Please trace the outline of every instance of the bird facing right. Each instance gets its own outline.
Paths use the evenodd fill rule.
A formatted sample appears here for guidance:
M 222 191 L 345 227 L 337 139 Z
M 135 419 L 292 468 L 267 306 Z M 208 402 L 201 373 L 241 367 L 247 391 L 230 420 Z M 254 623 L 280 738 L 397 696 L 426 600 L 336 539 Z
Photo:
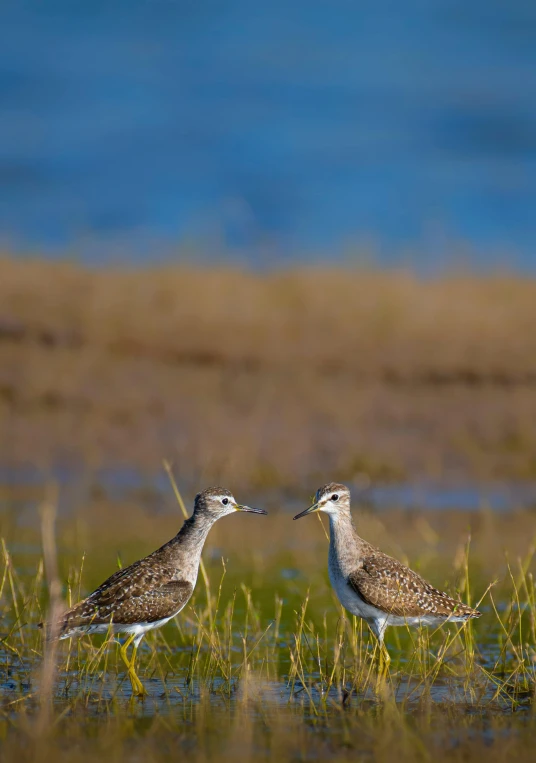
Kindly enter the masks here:
M 411 569 L 374 547 L 358 535 L 353 524 L 350 507 L 350 491 L 344 484 L 329 483 L 318 489 L 313 505 L 293 518 L 296 519 L 321 510 L 329 515 L 330 539 L 328 565 L 330 581 L 341 603 L 349 612 L 365 620 L 379 641 L 380 651 L 389 660 L 388 654 L 383 644 L 386 626 L 420 625 L 437 626 L 447 622 L 462 622 L 481 616 L 480 612 L 438 590 Z
M 236 512 L 266 514 L 266 511 L 238 504 L 230 491 L 219 487 L 205 489 L 196 496 L 192 516 L 186 520 L 176 536 L 148 556 L 113 574 L 90 595 L 66 612 L 56 627 L 59 640 L 83 634 L 100 633 L 122 633 L 128 636 L 119 653 L 126 666 L 134 695 L 142 697 L 147 693 L 135 670 L 136 653 L 139 644 L 148 631 L 159 628 L 180 612 L 190 599 L 196 584 L 203 546 L 211 528 L 218 519 Z M 133 650 L 130 660 L 127 654 L 129 645 L 133 643 Z

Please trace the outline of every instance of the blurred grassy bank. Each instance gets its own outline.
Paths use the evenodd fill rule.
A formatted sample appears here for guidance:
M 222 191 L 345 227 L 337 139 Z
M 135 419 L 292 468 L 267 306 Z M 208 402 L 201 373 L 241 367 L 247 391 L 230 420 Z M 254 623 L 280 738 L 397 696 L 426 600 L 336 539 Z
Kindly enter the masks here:
M 223 268 L 164 267 L 146 270 L 90 270 L 72 264 L 17 260 L 6 256 L 0 262 L 0 462 L 46 465 L 76 461 L 96 466 L 126 464 L 152 470 L 166 457 L 173 461 L 179 477 L 198 484 L 217 481 L 248 486 L 313 486 L 326 478 L 349 480 L 364 473 L 379 480 L 453 476 L 472 479 L 534 479 L 536 473 L 536 281 L 512 277 L 452 276 L 426 282 L 404 272 L 310 269 L 258 274 Z

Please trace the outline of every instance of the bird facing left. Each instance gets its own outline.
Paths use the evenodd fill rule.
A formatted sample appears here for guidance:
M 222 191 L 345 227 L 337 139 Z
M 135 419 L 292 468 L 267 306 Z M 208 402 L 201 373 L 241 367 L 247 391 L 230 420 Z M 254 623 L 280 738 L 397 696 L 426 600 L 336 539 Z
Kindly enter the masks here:
M 264 510 L 239 504 L 229 490 L 213 486 L 201 492 L 195 498 L 193 514 L 185 521 L 181 529 L 172 539 L 148 556 L 113 574 L 91 594 L 64 614 L 57 630 L 60 640 L 84 634 L 113 632 L 128 635 L 119 651 L 126 667 L 134 696 L 144 696 L 146 691 L 135 670 L 136 653 L 141 640 L 148 631 L 162 626 L 179 613 L 189 601 L 196 584 L 203 546 L 213 524 L 222 517 L 237 512 L 267 514 Z M 133 649 L 129 660 L 127 650 L 132 643 Z

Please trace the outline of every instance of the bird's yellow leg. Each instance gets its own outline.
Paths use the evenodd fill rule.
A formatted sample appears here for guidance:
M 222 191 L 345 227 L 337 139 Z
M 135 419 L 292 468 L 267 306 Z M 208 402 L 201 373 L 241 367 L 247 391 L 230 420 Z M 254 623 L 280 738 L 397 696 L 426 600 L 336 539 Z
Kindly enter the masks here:
M 378 645 L 379 650 L 378 659 L 378 671 L 376 685 L 376 690 L 379 695 L 385 685 L 388 672 L 388 668 L 391 660 L 390 656 L 382 640 Z
M 380 645 L 379 660 L 380 672 L 386 674 L 388 670 L 390 662 L 391 662 L 391 658 L 388 651 L 383 642 Z
M 129 675 L 134 693 L 139 697 L 147 696 L 147 692 L 143 684 L 137 674 L 135 670 L 135 663 L 138 649 L 138 645 L 135 644 L 132 651 L 129 671 Z M 136 689 L 134 686 L 133 681 L 136 683 Z
M 127 669 L 128 675 L 132 689 L 133 696 L 145 696 L 147 693 L 141 681 L 137 675 L 134 665 L 138 648 L 135 644 L 130 660 L 127 651 L 129 646 L 131 645 L 135 638 L 135 633 L 128 638 L 120 648 L 120 655 Z
M 134 639 L 134 635 L 131 635 L 120 647 L 119 652 L 122 659 L 128 671 L 130 667 L 130 662 L 128 658 L 127 650 L 130 645 Z

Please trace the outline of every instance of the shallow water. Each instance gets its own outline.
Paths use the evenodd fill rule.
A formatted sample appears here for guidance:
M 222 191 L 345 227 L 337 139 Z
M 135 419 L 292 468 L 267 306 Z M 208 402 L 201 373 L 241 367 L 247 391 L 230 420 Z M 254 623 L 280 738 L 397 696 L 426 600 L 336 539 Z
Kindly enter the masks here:
M 290 678 L 284 669 L 289 667 L 288 650 L 283 643 L 279 653 L 273 653 L 273 666 L 266 665 L 266 658 L 250 661 L 247 673 L 241 672 L 240 650 L 236 649 L 235 678 L 229 681 L 217 676 L 208 682 L 189 678 L 187 663 L 192 648 L 172 649 L 174 668 L 164 678 L 139 671 L 148 694 L 143 700 L 132 697 L 130 684 L 124 671 L 111 667 L 107 670 L 97 670 L 89 676 L 74 670 L 59 670 L 55 685 L 54 702 L 58 711 L 83 706 L 91 713 L 97 713 L 117 702 L 123 708 L 134 699 L 137 712 L 147 716 L 210 702 L 214 709 L 227 710 L 246 701 L 251 703 L 253 713 L 301 707 L 309 715 L 339 711 L 341 707 L 379 704 L 385 697 L 385 692 L 409 712 L 425 700 L 439 707 L 455 707 L 463 713 L 517 713 L 527 711 L 532 707 L 536 674 L 534 668 L 525 688 L 508 685 L 497 695 L 498 675 L 493 682 L 483 675 L 468 681 L 463 673 L 456 676 L 441 675 L 431 681 L 407 672 L 408 662 L 391 649 L 395 662 L 380 696 L 376 691 L 374 682 L 364 691 L 355 688 L 351 681 L 326 689 L 325 675 L 313 670 L 307 672 L 306 681 Z M 39 696 L 39 659 L 18 661 L 11 652 L 0 647 L 0 701 L 5 709 L 13 705 L 13 711 L 19 710 L 18 705 L 23 700 L 31 707 Z M 493 647 L 480 645 L 479 663 L 491 670 L 497 656 Z M 268 678 L 262 674 L 273 669 L 280 673 L 277 678 Z

